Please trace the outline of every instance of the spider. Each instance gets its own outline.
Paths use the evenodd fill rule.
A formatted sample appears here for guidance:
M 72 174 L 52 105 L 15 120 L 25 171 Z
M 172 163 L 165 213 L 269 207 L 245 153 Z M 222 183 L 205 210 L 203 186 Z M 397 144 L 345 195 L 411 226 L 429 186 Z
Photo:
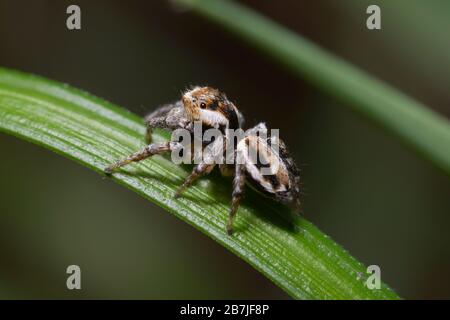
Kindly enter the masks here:
M 160 128 L 171 131 L 182 129 L 188 130 L 190 134 L 194 135 L 194 123 L 200 123 L 203 129 L 215 128 L 225 135 L 223 140 L 217 139 L 207 145 L 202 139 L 202 151 L 208 150 L 203 159 L 196 165 L 175 194 L 176 199 L 200 177 L 210 173 L 217 164 L 222 176 L 234 176 L 231 205 L 226 228 L 227 232 L 230 236 L 233 231 L 233 221 L 244 193 L 244 185 L 247 184 L 261 193 L 278 201 L 300 210 L 300 177 L 298 168 L 290 155 L 284 142 L 276 136 L 268 136 L 268 130 L 265 124 L 261 123 L 245 131 L 245 135 L 238 140 L 236 146 L 230 144 L 234 140 L 229 137 L 230 129 L 242 129 L 244 118 L 234 104 L 219 90 L 209 87 L 195 87 L 183 93 L 180 101 L 162 106 L 145 117 L 145 122 L 147 127 L 146 140 L 149 145 L 125 158 L 114 163 L 105 168 L 105 173 L 110 174 L 116 169 L 133 162 L 138 162 L 154 155 L 175 151 L 180 147 L 179 142 L 173 141 L 158 143 L 151 143 L 151 133 L 154 128 Z M 223 163 L 204 160 L 219 155 L 224 155 L 227 144 L 232 146 L 232 162 Z M 258 154 L 257 158 L 251 157 L 252 154 Z M 272 167 L 276 167 L 276 171 L 270 171 Z M 262 173 L 269 168 L 269 173 Z

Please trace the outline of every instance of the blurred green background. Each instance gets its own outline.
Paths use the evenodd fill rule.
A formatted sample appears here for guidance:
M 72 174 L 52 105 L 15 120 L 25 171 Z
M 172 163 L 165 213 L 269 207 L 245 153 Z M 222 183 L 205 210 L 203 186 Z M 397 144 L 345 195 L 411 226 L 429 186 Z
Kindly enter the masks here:
M 302 168 L 306 195 L 304 199 L 305 215 L 363 263 L 380 265 L 383 280 L 405 298 L 450 298 L 450 186 L 448 178 L 379 128 L 292 75 L 250 46 L 203 19 L 166 1 L 37 1 L 0 0 L 0 65 L 37 74 L 78 87 L 143 115 L 160 104 L 178 99 L 181 90 L 192 84 L 208 84 L 222 89 L 242 110 L 249 126 L 263 120 L 280 131 Z M 129 298 L 280 299 L 289 297 L 252 268 L 205 236 L 151 203 L 91 171 L 48 151 L 0 133 L 0 298 Z M 446 0 L 407 0 L 385 1 L 346 0 L 297 1 L 253 1 L 241 1 L 424 103 L 446 117 L 450 117 L 450 41 L 450 2 Z M 370 31 L 365 28 L 366 9 L 369 4 L 379 4 L 382 11 L 382 31 Z M 69 31 L 66 27 L 66 7 L 78 3 L 82 12 L 82 31 Z M 66 266 L 78 264 L 82 271 L 82 291 L 66 290 Z

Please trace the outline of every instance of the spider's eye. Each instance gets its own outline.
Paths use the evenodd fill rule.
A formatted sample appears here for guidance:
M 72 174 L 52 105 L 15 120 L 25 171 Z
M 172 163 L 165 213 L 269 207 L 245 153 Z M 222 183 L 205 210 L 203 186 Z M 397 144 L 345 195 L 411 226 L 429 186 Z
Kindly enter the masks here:
M 201 110 L 202 109 L 205 109 L 206 107 L 206 105 L 203 101 L 200 105 Z

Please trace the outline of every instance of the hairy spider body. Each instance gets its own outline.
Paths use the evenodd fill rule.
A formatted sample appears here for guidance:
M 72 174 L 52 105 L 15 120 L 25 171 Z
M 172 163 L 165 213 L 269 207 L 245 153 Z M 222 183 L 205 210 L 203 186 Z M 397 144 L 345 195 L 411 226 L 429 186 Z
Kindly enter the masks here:
M 223 176 L 233 176 L 233 188 L 231 205 L 227 228 L 228 235 L 232 233 L 232 224 L 244 192 L 244 187 L 246 183 L 263 194 L 298 209 L 300 208 L 300 180 L 299 171 L 282 140 L 275 136 L 268 137 L 268 131 L 265 124 L 261 123 L 245 132 L 245 136 L 238 140 L 234 147 L 234 137 L 228 137 L 229 129 L 241 129 L 244 121 L 243 116 L 232 102 L 219 90 L 208 87 L 196 87 L 182 94 L 182 100 L 172 104 L 164 105 L 144 118 L 147 128 L 146 136 L 148 145 L 141 150 L 105 168 L 106 174 L 111 174 L 113 170 L 133 162 L 137 162 L 154 155 L 179 150 L 181 143 L 173 141 L 161 143 L 151 143 L 151 133 L 154 128 L 160 128 L 171 131 L 179 129 L 187 129 L 194 138 L 194 123 L 201 123 L 203 132 L 209 128 L 217 129 L 223 134 L 224 138 L 206 142 L 202 140 L 202 151 L 205 152 L 203 159 L 194 168 L 177 191 L 174 197 L 179 197 L 185 189 L 201 176 L 210 173 L 217 164 Z M 230 143 L 233 148 L 232 153 L 232 164 L 213 162 L 217 155 L 225 156 L 225 149 Z

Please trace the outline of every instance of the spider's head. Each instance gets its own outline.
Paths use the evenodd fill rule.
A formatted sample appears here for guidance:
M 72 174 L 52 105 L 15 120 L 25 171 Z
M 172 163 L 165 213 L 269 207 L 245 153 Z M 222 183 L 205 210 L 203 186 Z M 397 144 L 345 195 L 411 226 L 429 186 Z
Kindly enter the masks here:
M 229 128 L 236 129 L 241 127 L 242 123 L 242 116 L 232 102 L 229 101 L 225 95 L 218 90 L 210 87 L 195 87 L 183 93 L 182 101 L 189 120 L 194 121 L 201 121 L 204 125 L 216 128 Z

